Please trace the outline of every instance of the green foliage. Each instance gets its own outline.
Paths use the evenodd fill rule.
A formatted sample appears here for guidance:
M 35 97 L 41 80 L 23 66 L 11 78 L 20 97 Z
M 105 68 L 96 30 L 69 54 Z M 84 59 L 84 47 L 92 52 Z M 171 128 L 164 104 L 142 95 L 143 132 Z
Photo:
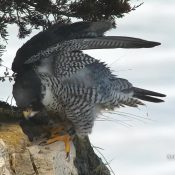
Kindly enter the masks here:
M 4 67 L 4 71 L 3 74 L 5 75 L 1 76 L 0 77 L 0 81 L 4 82 L 7 78 L 9 80 L 9 82 L 13 81 L 15 77 L 15 73 L 10 74 L 11 69 L 10 69 L 2 64 L 1 62 L 0 65 L 2 67 Z
M 73 14 L 75 16 L 86 21 L 91 21 L 91 20 L 95 21 L 100 20 L 114 20 L 115 17 L 123 17 L 124 13 L 127 13 L 131 11 L 131 7 L 129 3 L 128 4 L 129 0 L 121 1 L 123 0 L 85 0 L 81 0 L 77 2 L 73 2 L 70 7 Z

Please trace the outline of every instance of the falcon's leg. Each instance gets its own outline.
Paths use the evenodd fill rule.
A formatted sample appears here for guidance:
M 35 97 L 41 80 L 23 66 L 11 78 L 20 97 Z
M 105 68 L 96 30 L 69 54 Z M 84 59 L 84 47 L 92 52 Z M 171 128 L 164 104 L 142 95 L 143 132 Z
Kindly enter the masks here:
M 46 142 L 46 144 L 51 144 L 58 141 L 63 141 L 65 145 L 66 158 L 70 157 L 69 156 L 70 150 L 70 142 L 73 138 L 75 132 L 74 132 L 73 128 L 69 128 L 69 130 L 66 130 L 64 126 L 60 126 L 58 127 L 59 126 L 52 128 L 51 127 L 50 132 L 51 136 L 50 137 Z
M 66 158 L 69 157 L 70 151 L 70 142 L 72 139 L 70 135 L 68 134 L 63 135 L 55 134 L 51 137 L 53 138 L 48 139 L 46 143 L 47 144 L 51 144 L 58 141 L 63 141 L 65 145 Z
M 59 133 L 62 134 L 60 133 L 65 132 L 65 130 L 63 126 L 58 126 L 60 127 L 56 127 L 52 128 L 49 130 L 51 134 L 51 138 L 55 136 L 55 135 Z

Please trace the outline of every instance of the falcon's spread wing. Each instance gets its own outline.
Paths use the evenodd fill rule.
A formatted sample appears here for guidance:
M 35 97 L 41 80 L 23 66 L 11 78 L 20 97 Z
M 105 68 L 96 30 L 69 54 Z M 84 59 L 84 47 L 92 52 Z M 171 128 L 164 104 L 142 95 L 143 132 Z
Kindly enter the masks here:
M 111 109 L 125 105 L 136 107 L 144 104 L 141 100 L 153 102 L 160 102 L 164 101 L 158 98 L 166 95 L 134 87 L 128 80 L 119 78 L 111 73 L 110 69 L 103 63 L 88 55 L 83 53 L 82 50 L 112 48 L 148 48 L 156 46 L 160 44 L 159 42 L 148 41 L 136 38 L 117 36 L 104 36 L 104 33 L 113 27 L 110 22 L 78 22 L 78 23 L 63 25 L 56 25 L 46 31 L 42 32 L 35 36 L 25 44 L 18 50 L 12 66 L 13 71 L 17 73 L 17 76 L 13 90 L 13 93 L 18 105 L 22 107 L 30 105 L 30 106 L 35 107 L 40 103 L 39 107 L 43 107 L 50 111 L 57 113 L 62 113 L 73 125 L 77 134 L 84 135 L 88 134 L 91 130 L 98 111 L 99 110 L 105 108 Z M 37 91 L 35 91 L 35 86 L 38 86 Z
M 36 35 L 27 42 L 17 51 L 16 56 L 12 65 L 12 70 L 17 73 L 24 70 L 24 66 L 29 67 L 23 63 L 34 63 L 34 62 L 54 54 L 62 52 L 67 52 L 81 50 L 95 49 L 112 48 L 148 48 L 156 46 L 160 44 L 159 42 L 148 41 L 136 38 L 127 37 L 119 36 L 104 36 L 104 33 L 112 28 L 111 22 L 76 22 L 78 23 L 64 25 L 62 24 L 57 24 L 52 27 L 51 28 Z

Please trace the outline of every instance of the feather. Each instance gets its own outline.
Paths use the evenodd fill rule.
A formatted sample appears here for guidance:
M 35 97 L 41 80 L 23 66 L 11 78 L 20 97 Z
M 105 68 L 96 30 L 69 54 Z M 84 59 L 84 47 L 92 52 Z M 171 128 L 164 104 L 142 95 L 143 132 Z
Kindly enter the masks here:
M 133 87 L 134 93 L 134 95 L 133 96 L 137 98 L 142 100 L 156 103 L 163 102 L 165 101 L 159 98 L 154 98 L 157 97 L 166 97 L 166 95 L 164 94 L 159 93 L 152 91 L 147 90 L 139 88 Z
M 44 57 L 48 57 L 52 54 L 56 54 L 62 52 L 68 52 L 81 50 L 100 49 L 122 48 L 148 48 L 160 45 L 160 43 L 152 41 L 143 40 L 141 39 L 128 37 L 118 36 L 106 36 L 104 37 L 91 38 L 79 39 L 75 39 L 63 42 L 61 42 L 43 51 L 41 51 L 35 55 L 31 57 L 26 62 L 25 60 L 25 64 L 30 64 L 35 62 L 43 58 Z

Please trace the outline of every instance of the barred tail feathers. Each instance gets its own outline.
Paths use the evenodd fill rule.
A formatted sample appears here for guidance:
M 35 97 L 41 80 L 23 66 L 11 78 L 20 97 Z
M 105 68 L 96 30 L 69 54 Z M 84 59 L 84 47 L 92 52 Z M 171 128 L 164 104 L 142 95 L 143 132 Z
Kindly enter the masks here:
M 110 101 L 110 106 L 114 107 L 118 107 L 122 106 L 127 105 L 127 106 L 136 107 L 139 105 L 143 105 L 145 104 L 141 101 L 146 101 L 156 103 L 163 102 L 165 101 L 159 98 L 163 97 L 167 96 L 166 95 L 156 92 L 139 88 L 135 87 L 133 87 L 131 83 L 124 79 L 118 78 L 114 80 L 113 80 L 112 84 L 113 88 L 111 92 L 111 97 L 112 97 Z
M 110 83 L 111 88 L 109 101 L 106 104 L 107 108 L 111 108 L 112 109 L 116 107 L 120 107 L 120 106 L 124 107 L 125 105 L 133 107 L 137 107 L 139 105 L 143 105 L 143 103 L 139 100 L 137 98 L 133 98 L 133 94 L 134 94 L 132 87 L 133 88 L 132 84 L 125 79 L 119 78 L 113 78 L 115 79 L 111 79 L 111 85 Z

